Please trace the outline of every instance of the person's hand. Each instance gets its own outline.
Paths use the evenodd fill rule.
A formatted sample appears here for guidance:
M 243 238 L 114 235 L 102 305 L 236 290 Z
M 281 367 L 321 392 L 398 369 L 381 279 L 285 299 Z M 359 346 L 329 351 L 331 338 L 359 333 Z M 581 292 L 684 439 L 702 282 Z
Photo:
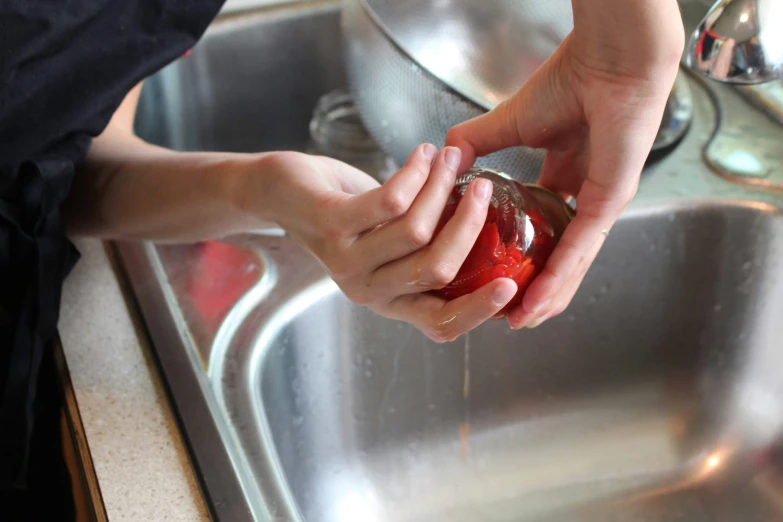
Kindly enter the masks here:
M 683 29 L 677 2 L 673 0 L 573 0 L 575 28 L 552 56 L 516 94 L 489 113 L 454 127 L 447 135 L 447 145 L 459 147 L 463 152 L 461 171 L 470 167 L 477 158 L 507 147 L 521 145 L 548 150 L 539 181 L 541 185 L 568 197 L 576 197 L 577 215 L 566 231 L 543 271 L 527 290 L 521 306 L 508 315 L 511 328 L 533 327 L 564 310 L 572 299 L 613 224 L 636 193 L 640 174 L 660 125 L 667 98 L 676 76 L 684 42 Z
M 461 157 L 459 148 L 446 148 L 437 154 L 434 145 L 422 145 L 416 149 L 402 168 L 382 186 L 362 172 L 336 160 L 295 153 L 273 153 L 261 159 L 260 169 L 268 174 L 257 178 L 263 186 L 245 188 L 248 195 L 267 193 L 269 197 L 245 204 L 277 223 L 318 258 L 346 295 L 354 302 L 368 307 L 383 316 L 411 323 L 436 342 L 450 341 L 493 317 L 509 302 L 516 292 L 516 284 L 510 279 L 497 280 L 470 295 L 447 302 L 426 293 L 451 282 L 477 239 L 486 217 L 492 186 L 487 180 L 478 180 L 470 186 L 455 215 L 437 236 L 433 237 L 437 224 L 454 186 Z

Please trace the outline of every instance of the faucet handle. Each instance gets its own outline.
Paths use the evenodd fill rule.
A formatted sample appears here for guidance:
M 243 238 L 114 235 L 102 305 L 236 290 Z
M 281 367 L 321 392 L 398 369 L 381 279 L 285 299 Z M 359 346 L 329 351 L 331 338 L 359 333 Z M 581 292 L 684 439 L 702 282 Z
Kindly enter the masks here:
M 686 54 L 686 65 L 704 76 L 721 82 L 733 84 L 754 84 L 783 79 L 783 0 L 719 0 L 710 10 L 691 37 Z

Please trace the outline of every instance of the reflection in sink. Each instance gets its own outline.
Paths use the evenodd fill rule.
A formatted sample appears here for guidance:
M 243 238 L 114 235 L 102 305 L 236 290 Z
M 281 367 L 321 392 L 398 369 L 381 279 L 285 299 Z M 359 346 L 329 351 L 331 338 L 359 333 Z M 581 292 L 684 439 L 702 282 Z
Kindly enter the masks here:
M 635 204 L 612 231 L 600 258 L 567 313 L 537 329 L 511 333 L 502 323 L 489 323 L 455 343 L 437 346 L 407 326 L 380 318 L 346 301 L 312 258 L 285 237 L 252 236 L 189 246 L 122 244 L 117 247 L 146 325 L 214 518 L 225 521 L 390 522 L 533 521 L 546 522 L 783 521 L 783 480 L 778 445 L 783 427 L 783 274 L 783 197 L 723 182 L 705 167 L 700 153 L 714 127 L 715 107 L 694 81 L 694 126 L 677 148 L 646 170 Z M 345 85 L 341 63 L 338 1 L 313 1 L 267 9 L 217 22 L 191 54 L 146 82 L 136 129 L 148 141 L 180 149 L 252 151 L 307 148 L 309 116 L 320 95 Z M 741 114 L 744 101 L 728 92 L 720 98 Z
M 732 512 L 728 520 L 776 520 L 751 480 L 759 470 L 756 462 L 778 438 L 783 427 L 782 335 L 783 275 L 777 262 L 783 254 L 783 217 L 769 208 L 721 205 L 692 208 L 657 208 L 628 214 L 617 226 L 568 313 L 539 329 L 512 333 L 501 323 L 488 324 L 456 343 L 438 346 L 408 327 L 351 304 L 332 286 L 297 305 L 297 311 L 279 323 L 273 315 L 257 346 L 259 373 L 250 388 L 263 409 L 286 480 L 305 520 L 356 521 L 603 520 L 613 502 L 648 495 L 649 499 L 610 509 L 617 520 L 671 520 L 666 517 L 637 519 L 629 514 L 646 502 L 650 509 L 681 511 L 684 520 L 713 520 Z M 461 451 L 460 425 L 469 422 L 468 452 Z M 464 397 L 465 353 L 469 348 L 470 391 Z M 307 288 L 289 298 L 296 301 L 313 289 Z

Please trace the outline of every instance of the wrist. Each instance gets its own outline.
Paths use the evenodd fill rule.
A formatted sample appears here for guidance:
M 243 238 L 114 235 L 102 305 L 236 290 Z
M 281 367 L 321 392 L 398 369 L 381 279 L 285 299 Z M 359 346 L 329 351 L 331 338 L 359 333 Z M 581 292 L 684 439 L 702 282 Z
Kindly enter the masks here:
M 678 2 L 674 0 L 573 0 L 575 47 L 587 67 L 609 73 L 641 78 L 654 77 L 664 70 L 677 70 L 686 40 Z
M 289 198 L 291 190 L 286 189 L 288 175 L 301 153 L 285 151 L 276 151 L 254 155 L 244 162 L 241 168 L 237 179 L 232 188 L 232 199 L 234 207 L 243 215 L 252 229 L 263 229 L 280 227 L 285 228 L 285 209 L 291 206 L 285 201 Z

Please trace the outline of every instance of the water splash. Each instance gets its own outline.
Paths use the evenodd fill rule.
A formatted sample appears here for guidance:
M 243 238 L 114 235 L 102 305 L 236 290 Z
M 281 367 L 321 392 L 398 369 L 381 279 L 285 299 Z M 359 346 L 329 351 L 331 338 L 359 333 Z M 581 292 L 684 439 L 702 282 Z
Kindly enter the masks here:
M 460 450 L 460 455 L 463 459 L 468 457 L 470 450 L 470 416 L 469 407 L 470 385 L 470 332 L 465 334 L 464 355 L 463 397 L 464 411 L 463 421 L 460 426 L 459 430 Z
M 392 373 L 389 382 L 384 390 L 383 397 L 378 413 L 378 421 L 380 426 L 384 427 L 384 413 L 389 409 L 393 410 L 393 408 L 387 408 L 387 404 L 390 398 L 391 390 L 396 384 L 398 378 L 399 368 L 399 363 L 402 352 L 403 345 L 401 343 L 396 346 L 393 361 Z

